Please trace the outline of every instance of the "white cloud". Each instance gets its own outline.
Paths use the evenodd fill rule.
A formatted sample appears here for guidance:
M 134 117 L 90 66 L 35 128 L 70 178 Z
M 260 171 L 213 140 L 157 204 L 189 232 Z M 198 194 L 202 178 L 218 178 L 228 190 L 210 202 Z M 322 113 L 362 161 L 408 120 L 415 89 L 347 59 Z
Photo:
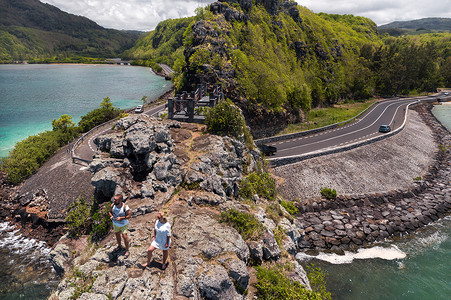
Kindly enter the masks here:
M 296 0 L 299 4 L 308 8 L 316 12 L 321 12 L 339 14 L 351 14 L 371 18 L 376 24 L 380 25 L 396 21 L 402 21 L 411 20 L 429 17 L 451 17 L 451 0 L 400 0 L 396 1 L 390 0 L 315 0 Z
M 102 0 L 41 0 L 41 1 L 55 6 L 66 12 L 86 17 L 107 28 L 136 30 L 147 31 L 153 30 L 162 20 L 180 18 L 194 15 L 194 11 L 199 5 L 204 6 L 213 1 L 173 0 L 155 0 L 151 1 L 147 0 Z
M 194 15 L 194 11 L 199 5 L 203 7 L 215 1 L 208 0 L 93 0 L 40 0 L 43 2 L 51 4 L 66 12 L 87 17 L 102 26 L 108 28 L 148 31 L 153 30 L 159 22 L 168 19 L 180 18 Z M 351 14 L 370 18 L 379 25 L 385 24 L 394 21 L 410 20 L 428 17 L 451 17 L 451 0 L 400 0 L 396 1 L 390 0 L 296 0 L 299 4 L 317 12 L 344 14 Z

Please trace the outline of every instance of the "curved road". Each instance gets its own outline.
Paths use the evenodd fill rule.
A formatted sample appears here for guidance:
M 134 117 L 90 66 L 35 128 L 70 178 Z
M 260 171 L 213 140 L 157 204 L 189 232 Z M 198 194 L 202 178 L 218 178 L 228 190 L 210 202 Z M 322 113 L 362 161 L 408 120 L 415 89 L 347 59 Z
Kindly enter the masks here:
M 76 162 L 80 162 L 88 163 L 92 161 L 93 156 L 97 150 L 97 146 L 95 145 L 93 141 L 96 137 L 107 133 L 111 130 L 112 124 L 115 121 L 111 121 L 106 123 L 101 126 L 94 132 L 84 137 L 82 141 L 76 150 L 76 155 L 74 155 L 78 158 Z M 143 114 L 151 116 L 156 116 L 160 111 L 164 110 L 166 104 L 161 104 L 144 110 Z M 135 112 L 131 112 L 132 115 Z
M 273 156 L 268 157 L 270 160 L 285 157 L 294 157 L 318 151 L 345 146 L 361 141 L 384 135 L 384 133 L 378 133 L 379 126 L 383 124 L 390 125 L 393 131 L 402 126 L 406 115 L 407 106 L 412 103 L 428 100 L 436 100 L 440 96 L 431 97 L 426 96 L 413 98 L 393 99 L 383 101 L 373 106 L 364 114 L 351 123 L 338 127 L 334 129 L 302 137 L 292 138 L 272 143 L 266 144 L 277 147 L 277 153 Z M 90 162 L 94 154 L 97 149 L 93 141 L 97 136 L 107 133 L 111 128 L 111 124 L 107 123 L 102 126 L 92 134 L 88 135 L 76 150 L 76 157 L 85 162 Z M 145 110 L 144 114 L 151 116 L 155 116 L 165 108 L 165 103 Z
M 372 107 L 364 114 L 351 123 L 338 127 L 334 129 L 300 137 L 289 138 L 275 142 L 264 143 L 278 148 L 274 156 L 267 157 L 271 160 L 294 157 L 349 145 L 385 135 L 387 133 L 380 133 L 379 128 L 382 124 L 391 126 L 392 131 L 397 129 L 403 124 L 406 114 L 407 106 L 412 103 L 428 100 L 428 101 L 435 100 L 440 96 L 431 97 L 426 96 L 421 97 L 385 100 Z

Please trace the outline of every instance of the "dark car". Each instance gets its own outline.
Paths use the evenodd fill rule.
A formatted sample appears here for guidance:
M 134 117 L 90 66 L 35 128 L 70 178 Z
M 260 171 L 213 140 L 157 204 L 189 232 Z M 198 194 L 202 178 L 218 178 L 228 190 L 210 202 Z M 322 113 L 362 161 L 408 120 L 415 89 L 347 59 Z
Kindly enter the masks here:
M 379 128 L 379 132 L 384 133 L 390 132 L 391 131 L 391 127 L 388 125 L 381 125 Z
M 261 144 L 257 146 L 261 151 L 263 154 L 268 156 L 273 155 L 277 152 L 277 148 L 276 147 L 263 144 Z

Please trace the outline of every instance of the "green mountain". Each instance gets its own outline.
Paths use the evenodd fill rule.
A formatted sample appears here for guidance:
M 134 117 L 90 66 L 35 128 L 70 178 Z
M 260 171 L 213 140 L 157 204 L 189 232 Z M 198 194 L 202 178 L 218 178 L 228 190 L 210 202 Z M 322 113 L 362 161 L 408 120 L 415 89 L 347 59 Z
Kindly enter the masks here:
M 451 18 L 425 18 L 421 19 L 406 21 L 398 21 L 383 25 L 379 26 L 378 29 L 380 33 L 387 33 L 393 36 L 397 36 L 405 34 L 419 34 L 439 32 L 451 32 Z
M 128 57 L 146 62 L 165 62 L 173 66 L 176 73 L 174 81 L 177 91 L 191 91 L 196 84 L 205 82 L 210 85 L 221 83 L 226 96 L 240 107 L 254 136 L 258 137 L 276 132 L 293 122 L 303 122 L 310 108 L 328 106 L 344 101 L 366 99 L 376 95 L 389 96 L 395 94 L 406 94 L 424 91 L 434 91 L 437 87 L 451 84 L 451 71 L 450 34 L 427 35 L 399 38 L 379 35 L 376 24 L 371 19 L 349 15 L 316 14 L 292 1 L 266 0 L 249 1 L 245 0 L 227 0 L 213 3 L 204 9 L 198 7 L 195 17 L 161 22 L 155 30 L 140 38 L 134 47 L 125 53 Z
M 51 5 L 43 3 L 37 0 L 0 0 L 0 62 L 7 62 L 18 60 L 65 60 L 76 57 L 116 57 L 125 50 L 131 48 L 141 33 L 106 29 L 87 18 L 66 13 Z

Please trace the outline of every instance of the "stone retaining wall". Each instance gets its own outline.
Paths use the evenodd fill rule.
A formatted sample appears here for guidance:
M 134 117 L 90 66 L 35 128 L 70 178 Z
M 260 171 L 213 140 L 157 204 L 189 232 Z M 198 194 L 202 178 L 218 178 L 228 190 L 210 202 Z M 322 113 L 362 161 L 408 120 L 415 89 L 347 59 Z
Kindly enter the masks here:
M 451 186 L 450 182 L 451 174 L 451 135 L 433 116 L 430 110 L 432 105 L 422 105 L 415 108 L 422 117 L 425 123 L 429 125 L 435 133 L 438 145 L 444 145 L 441 151 L 437 152 L 437 156 L 429 169 L 428 174 L 418 181 L 408 190 L 391 191 L 386 193 L 366 195 L 342 195 L 333 200 L 328 200 L 320 198 L 308 199 L 298 204 L 300 211 L 298 218 L 304 229 L 304 235 L 299 247 L 303 249 L 351 249 L 394 236 L 405 234 L 445 216 L 451 212 Z

